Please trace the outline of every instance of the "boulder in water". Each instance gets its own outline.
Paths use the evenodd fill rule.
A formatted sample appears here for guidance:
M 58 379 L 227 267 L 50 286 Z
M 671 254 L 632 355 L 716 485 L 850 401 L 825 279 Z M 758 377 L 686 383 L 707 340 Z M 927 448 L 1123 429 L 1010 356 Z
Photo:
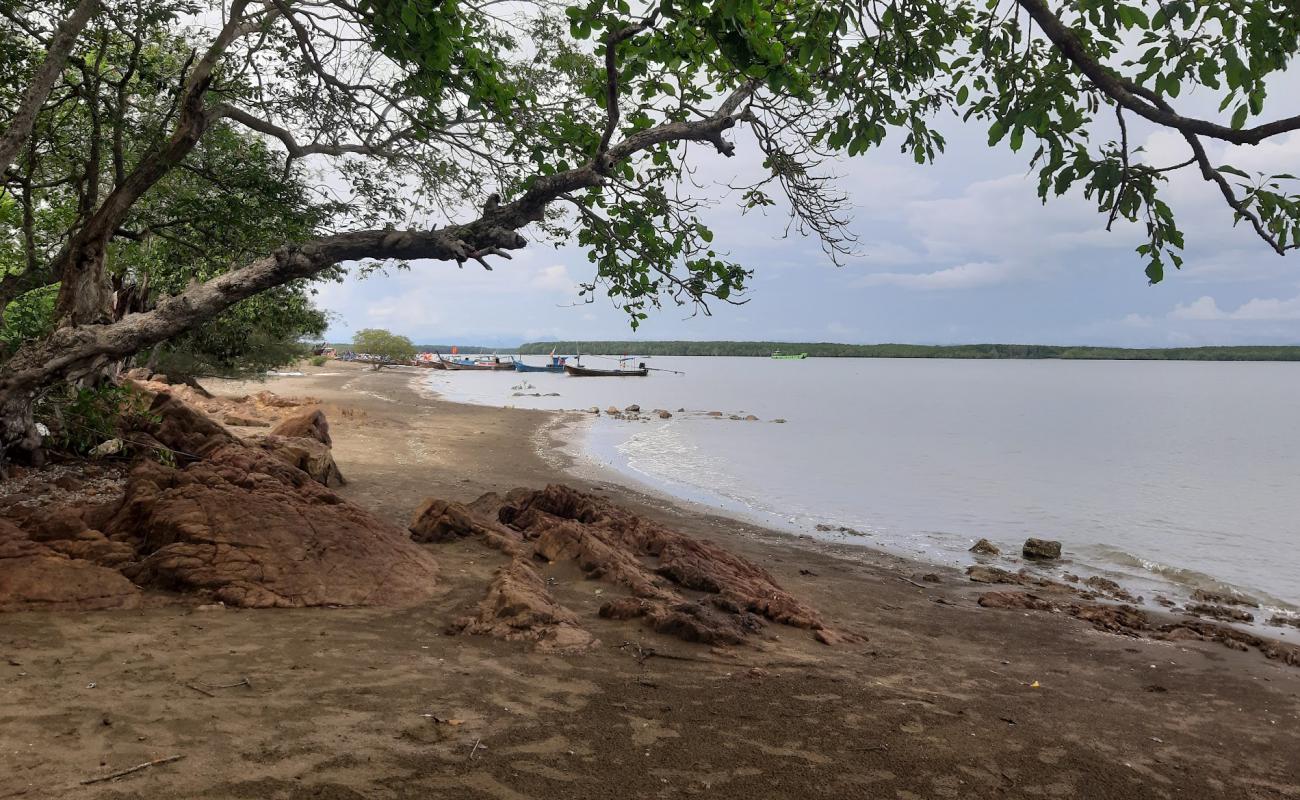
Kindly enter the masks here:
M 984 555 L 999 555 L 1000 551 L 998 547 L 985 538 L 980 538 L 969 550 L 969 552 Z
M 1060 541 L 1031 538 L 1027 539 L 1022 548 L 1023 558 L 1035 560 L 1054 560 L 1060 558 L 1062 550 Z

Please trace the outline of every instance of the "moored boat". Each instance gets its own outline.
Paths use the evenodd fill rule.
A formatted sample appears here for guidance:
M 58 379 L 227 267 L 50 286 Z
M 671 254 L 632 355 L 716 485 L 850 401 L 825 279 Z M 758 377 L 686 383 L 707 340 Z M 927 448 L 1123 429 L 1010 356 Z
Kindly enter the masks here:
M 556 364 L 539 366 L 526 364 L 517 360 L 514 364 L 514 369 L 519 372 L 528 372 L 535 373 L 539 372 L 558 373 L 562 373 L 566 370 L 563 364 Z
M 564 369 L 568 375 L 578 377 L 610 377 L 639 376 L 643 377 L 648 375 L 648 368 L 642 363 L 635 369 L 597 369 L 565 364 Z
M 536 366 L 527 364 L 520 360 L 514 361 L 514 369 L 519 372 L 537 372 L 564 373 L 567 357 L 556 356 L 553 352 L 550 357 L 550 363 L 545 365 Z
M 809 355 L 806 353 L 790 354 L 784 354 L 779 351 L 775 351 L 771 356 L 772 359 L 781 360 L 799 360 L 806 359 Z
M 515 362 L 511 360 L 503 360 L 495 356 L 488 359 L 482 359 L 476 360 L 462 359 L 442 360 L 443 368 L 455 371 L 480 371 L 503 370 L 515 370 Z

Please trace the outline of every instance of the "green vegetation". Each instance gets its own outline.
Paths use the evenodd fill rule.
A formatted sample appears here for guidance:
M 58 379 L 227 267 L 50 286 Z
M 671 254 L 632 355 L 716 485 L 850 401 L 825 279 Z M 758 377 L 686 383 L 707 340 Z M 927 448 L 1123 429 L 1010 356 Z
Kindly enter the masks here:
M 62 386 L 42 397 L 35 408 L 36 419 L 50 431 L 49 442 L 55 449 L 65 453 L 82 456 L 88 455 L 97 446 L 146 421 L 159 421 L 149 410 L 151 397 L 127 385 L 106 383 L 92 388 Z M 133 448 L 129 443 L 124 443 L 122 453 L 129 454 Z
M 383 329 L 362 329 L 355 334 L 353 348 L 356 353 L 369 355 L 381 359 L 374 362 L 374 368 L 379 369 L 384 365 L 384 359 L 396 362 L 406 362 L 414 358 L 416 353 L 415 347 L 407 337 L 395 334 Z
M 863 345 L 824 343 L 715 341 L 564 341 L 526 343 L 517 348 L 520 354 L 544 354 L 552 351 L 598 355 L 687 356 L 738 356 L 767 357 L 777 350 L 786 353 L 806 352 L 811 357 L 1000 359 L 1151 360 L 1244 361 L 1300 361 L 1300 346 L 1227 346 L 1184 348 L 1147 348 L 1139 349 L 1104 347 L 1003 344 L 937 345 L 887 344 Z

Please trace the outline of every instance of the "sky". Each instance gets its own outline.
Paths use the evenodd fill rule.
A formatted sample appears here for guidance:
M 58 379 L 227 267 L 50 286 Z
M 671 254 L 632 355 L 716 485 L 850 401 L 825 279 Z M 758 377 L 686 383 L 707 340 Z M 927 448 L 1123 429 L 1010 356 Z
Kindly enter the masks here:
M 920 166 L 890 147 L 826 165 L 852 199 L 859 253 L 836 268 L 813 240 L 783 235 L 787 222 L 781 207 L 743 215 L 726 196 L 725 183 L 759 174 L 754 143 L 737 136 L 737 157 L 729 160 L 695 147 L 692 161 L 716 202 L 705 215 L 719 250 L 755 271 L 743 305 L 713 304 L 711 316 L 667 304 L 633 333 L 624 314 L 607 300 L 584 303 L 577 295 L 577 282 L 591 278 L 593 269 L 580 249 L 535 242 L 508 261 L 494 260 L 494 271 L 439 262 L 414 262 L 411 270 L 322 285 L 317 304 L 335 314 L 327 339 L 348 342 L 359 328 L 383 327 L 422 343 L 504 346 L 549 339 L 754 340 L 948 344 L 984 342 L 1126 346 L 1188 346 L 1222 344 L 1300 344 L 1300 252 L 1281 258 L 1244 226 L 1236 226 L 1216 189 L 1191 169 L 1176 174 L 1163 193 L 1187 236 L 1186 264 L 1150 286 L 1134 247 L 1144 240 L 1141 231 L 1125 225 L 1105 231 L 1106 218 L 1078 193 L 1040 204 L 1026 154 L 987 148 L 985 128 L 954 123 L 945 127 L 950 146 L 934 165 Z M 1209 145 L 1211 159 L 1246 169 L 1300 174 L 1300 135 L 1291 134 L 1250 149 Z M 1130 136 L 1151 163 L 1172 164 L 1187 158 L 1186 146 L 1177 135 L 1130 122 Z

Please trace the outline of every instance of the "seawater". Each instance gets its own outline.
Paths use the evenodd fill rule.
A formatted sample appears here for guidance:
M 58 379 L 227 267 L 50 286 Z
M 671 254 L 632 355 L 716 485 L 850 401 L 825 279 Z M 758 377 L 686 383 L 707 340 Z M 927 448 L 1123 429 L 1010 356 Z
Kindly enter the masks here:
M 896 359 L 815 359 L 784 361 L 754 358 L 643 358 L 655 370 L 648 378 L 582 378 L 540 373 L 434 372 L 430 386 L 450 400 L 544 409 L 666 408 L 673 417 L 636 423 L 596 416 L 571 445 L 579 456 L 677 497 L 796 532 L 862 543 L 936 563 L 963 566 L 972 541 L 985 536 L 1013 555 L 1027 536 L 1060 539 L 1069 559 L 1054 570 L 1106 575 L 1143 591 L 1185 596 L 1194 587 L 1243 591 L 1272 608 L 1294 612 L 1300 601 L 1300 363 L 1019 361 Z M 817 524 L 853 528 L 861 537 L 817 530 Z M 612 360 L 584 357 L 591 366 L 613 366 Z M 732 420 L 752 414 L 760 421 Z

